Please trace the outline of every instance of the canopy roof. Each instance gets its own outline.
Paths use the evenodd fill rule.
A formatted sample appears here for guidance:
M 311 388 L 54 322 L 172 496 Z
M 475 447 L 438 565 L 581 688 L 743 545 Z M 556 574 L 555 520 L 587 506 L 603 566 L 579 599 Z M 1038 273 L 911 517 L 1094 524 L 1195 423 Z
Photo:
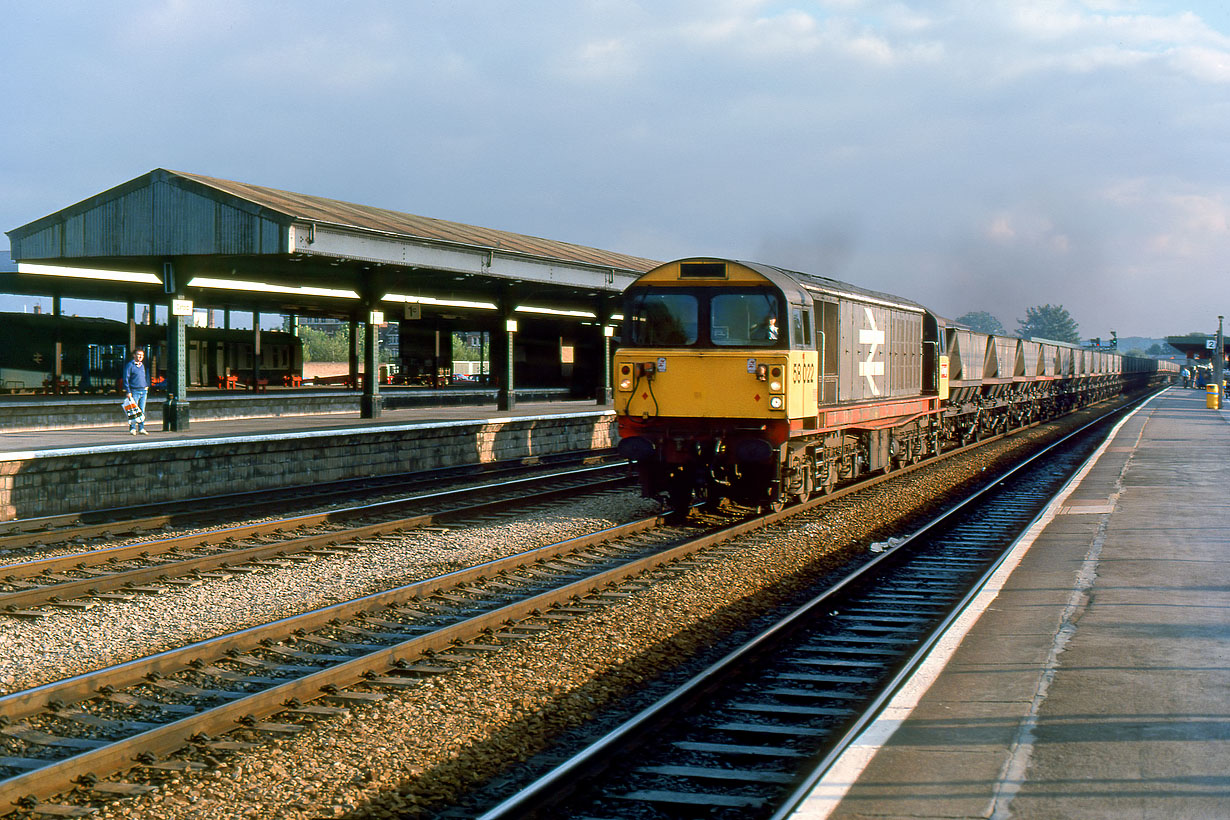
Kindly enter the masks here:
M 604 296 L 616 296 L 638 275 L 658 264 L 654 261 L 583 246 L 187 173 L 159 169 L 8 232 L 19 273 L 0 273 L 0 291 L 143 302 L 164 300 L 172 290 L 206 306 L 349 316 L 361 303 L 381 300 L 492 304 L 506 291 L 516 303 L 563 310 L 590 310 Z

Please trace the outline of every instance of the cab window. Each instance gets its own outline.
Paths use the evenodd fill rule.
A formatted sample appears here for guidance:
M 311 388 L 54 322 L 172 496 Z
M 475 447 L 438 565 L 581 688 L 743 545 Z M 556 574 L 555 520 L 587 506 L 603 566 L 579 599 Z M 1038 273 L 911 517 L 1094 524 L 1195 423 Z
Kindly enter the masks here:
M 698 300 L 693 294 L 685 293 L 644 292 L 629 299 L 629 311 L 626 321 L 629 325 L 632 344 L 643 346 L 668 346 L 691 345 L 697 341 L 698 325 Z
M 776 346 L 786 337 L 780 321 L 781 310 L 778 297 L 770 291 L 753 290 L 745 292 L 714 294 L 710 304 L 710 340 L 714 346 Z

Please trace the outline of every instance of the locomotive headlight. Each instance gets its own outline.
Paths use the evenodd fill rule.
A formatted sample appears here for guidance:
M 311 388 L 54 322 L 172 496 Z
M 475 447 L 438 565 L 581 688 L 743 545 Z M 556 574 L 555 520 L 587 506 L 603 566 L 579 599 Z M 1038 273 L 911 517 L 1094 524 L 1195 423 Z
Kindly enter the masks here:
M 630 391 L 632 388 L 632 379 L 624 377 L 620 379 L 619 384 L 619 389 L 622 391 Z
M 769 408 L 775 410 L 782 410 L 784 403 L 784 398 L 781 396 L 772 396 L 769 400 Z
M 780 380 L 774 380 L 769 383 L 769 387 L 771 391 L 776 392 L 780 392 L 782 389 L 782 384 Z

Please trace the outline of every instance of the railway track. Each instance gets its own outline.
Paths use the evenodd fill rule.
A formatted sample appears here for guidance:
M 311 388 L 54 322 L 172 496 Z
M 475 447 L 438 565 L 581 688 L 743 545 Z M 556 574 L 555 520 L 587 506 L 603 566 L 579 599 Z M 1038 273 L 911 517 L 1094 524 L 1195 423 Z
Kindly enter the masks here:
M 41 617 L 40 606 L 87 608 L 106 600 L 129 600 L 140 594 L 162 594 L 168 587 L 197 585 L 214 572 L 246 572 L 271 562 L 301 562 L 357 548 L 362 539 L 497 512 L 513 506 L 539 503 L 626 484 L 626 469 L 620 464 L 576 468 L 528 478 L 507 478 L 481 487 L 421 493 L 410 497 L 111 547 L 0 566 L 0 614 L 12 617 Z
M 862 488 L 854 486 L 824 499 L 694 537 L 653 519 L 553 546 L 545 553 L 531 552 L 256 627 L 0 698 L 0 812 L 12 806 L 31 814 L 63 815 L 88 810 L 111 795 L 140 793 L 157 774 L 214 765 L 219 754 L 300 730 L 307 721 L 336 715 L 358 703 L 370 703 L 395 690 L 420 685 L 420 679 L 626 597 L 646 569 L 684 558 L 772 522 Z M 706 553 L 718 560 L 735 547 L 719 547 Z M 123 775 L 135 764 L 140 776 Z
M 680 560 L 760 525 L 754 520 L 700 534 L 667 526 L 660 517 L 642 520 L 403 587 L 365 597 L 0 698 L 0 773 L 0 813 L 12 807 L 31 813 L 63 816 L 90 812 L 89 798 L 141 793 L 143 784 L 107 779 L 134 764 L 150 770 L 184 770 L 203 765 L 190 759 L 244 747 L 250 741 L 217 739 L 238 729 L 257 735 L 295 733 L 302 727 L 289 721 L 336 715 L 350 705 L 382 699 L 381 691 L 412 685 L 415 676 L 446 672 L 446 666 L 538 632 L 629 594 L 613 587 L 652 568 Z M 87 797 L 85 806 L 46 801 L 76 788 Z M 188 758 L 168 761 L 166 756 L 188 747 Z
M 306 562 L 352 549 L 362 539 L 482 514 L 530 501 L 522 488 L 546 483 L 535 497 L 541 503 L 577 492 L 598 476 L 611 475 L 606 487 L 625 483 L 626 467 L 622 464 L 603 463 L 566 469 L 527 478 L 505 478 L 474 487 L 430 493 L 223 528 L 0 565 L 0 616 L 38 618 L 45 614 L 44 606 L 85 609 L 106 601 L 131 600 L 138 595 L 159 595 L 174 587 L 193 586 L 219 573 L 246 572 L 272 562 Z M 855 482 L 827 494 L 770 514 L 762 520 L 768 523 L 803 512 L 907 472 L 920 469 L 1001 439 L 1002 435 L 944 453 L 940 457 Z M 54 531 L 58 541 L 85 541 L 87 536 L 114 537 L 116 532 L 145 530 L 169 525 L 170 514 L 115 523 L 73 520 Z M 40 532 L 25 531 L 0 538 L 0 547 L 30 543 Z M 514 465 L 499 472 L 516 476 L 528 469 L 541 470 L 541 465 Z M 353 496 L 354 489 L 347 486 L 313 498 Z M 458 505 L 475 496 L 500 496 L 486 503 Z M 244 506 L 219 508 L 250 515 L 254 508 Z
M 482 820 L 536 817 L 668 818 L 679 817 L 782 818 L 805 796 L 811 785 L 893 695 L 993 571 L 1005 551 L 1084 461 L 1105 421 L 1100 420 L 1063 439 L 998 478 L 963 503 L 896 543 L 854 572 L 826 585 L 789 615 L 630 720 L 482 815 Z

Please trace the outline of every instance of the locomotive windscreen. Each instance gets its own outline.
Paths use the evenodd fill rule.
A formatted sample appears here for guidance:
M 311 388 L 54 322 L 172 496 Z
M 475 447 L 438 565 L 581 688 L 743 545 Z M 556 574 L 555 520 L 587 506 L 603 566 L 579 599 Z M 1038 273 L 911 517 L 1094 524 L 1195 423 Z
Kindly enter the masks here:
M 626 318 L 629 344 L 642 347 L 724 346 L 780 347 L 787 341 L 787 334 L 782 318 L 782 302 L 778 292 L 769 288 L 734 288 L 658 289 L 633 287 L 626 292 Z
M 668 293 L 643 291 L 628 296 L 627 319 L 630 329 L 630 340 L 632 344 L 642 346 L 677 346 L 693 344 L 697 341 L 699 306 L 698 297 L 689 293 Z

